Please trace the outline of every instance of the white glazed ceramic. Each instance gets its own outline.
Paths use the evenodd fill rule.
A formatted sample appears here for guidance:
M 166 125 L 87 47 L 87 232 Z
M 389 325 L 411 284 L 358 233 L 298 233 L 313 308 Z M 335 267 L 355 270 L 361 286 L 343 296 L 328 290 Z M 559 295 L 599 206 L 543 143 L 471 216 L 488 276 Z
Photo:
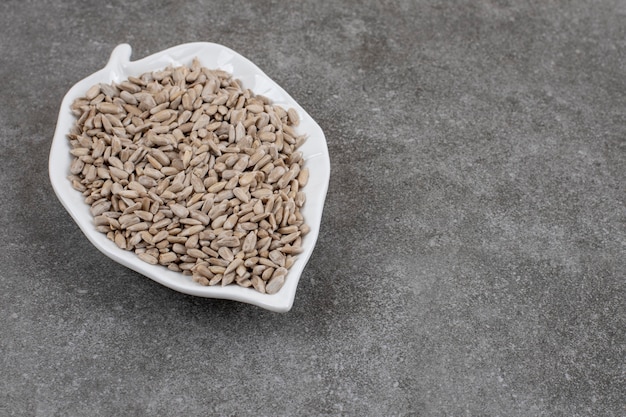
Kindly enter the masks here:
M 74 85 L 63 99 L 51 148 L 49 163 L 49 174 L 54 191 L 66 209 L 92 244 L 113 260 L 144 275 L 165 286 L 180 292 L 201 297 L 225 299 L 248 303 L 276 312 L 288 312 L 293 304 L 297 286 L 302 272 L 313 251 L 318 235 L 330 174 L 330 162 L 325 136 L 318 125 L 287 92 L 250 61 L 229 48 L 213 43 L 189 43 L 174 47 L 136 61 L 130 61 L 131 47 L 125 43 L 117 46 L 112 53 L 109 61 L 105 67 Z M 148 264 L 138 259 L 133 252 L 121 250 L 103 234 L 95 230 L 92 217 L 80 193 L 72 188 L 68 179 L 70 162 L 69 144 L 66 136 L 75 120 L 70 110 L 70 105 L 74 99 L 85 94 L 88 88 L 97 83 L 121 82 L 131 76 L 137 76 L 143 73 L 164 68 L 169 65 L 189 65 L 196 56 L 204 67 L 226 70 L 242 81 L 245 87 L 265 96 L 285 108 L 295 108 L 299 114 L 301 122 L 297 129 L 298 133 L 307 134 L 309 138 L 301 148 L 310 174 L 309 182 L 303 190 L 308 198 L 301 212 L 311 230 L 303 239 L 303 251 L 289 271 L 285 284 L 279 292 L 272 295 L 262 294 L 250 288 L 245 288 L 234 285 L 224 286 L 202 286 L 192 281 L 190 277 L 169 270 L 162 266 Z

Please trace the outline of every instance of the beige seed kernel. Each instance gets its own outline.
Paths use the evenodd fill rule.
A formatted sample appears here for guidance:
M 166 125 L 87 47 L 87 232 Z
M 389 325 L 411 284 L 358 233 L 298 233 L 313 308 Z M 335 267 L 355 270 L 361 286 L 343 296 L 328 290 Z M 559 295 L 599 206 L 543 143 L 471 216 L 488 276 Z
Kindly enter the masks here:
M 147 253 L 142 253 L 138 254 L 138 256 L 141 260 L 147 263 L 154 265 L 158 264 L 158 259 L 151 255 Z
M 168 252 L 160 254 L 158 260 L 160 264 L 164 265 L 169 264 L 174 262 L 178 259 L 178 255 L 176 253 L 172 252 Z
M 101 102 L 96 105 L 96 109 L 102 113 L 103 114 L 116 114 L 121 113 L 123 112 L 123 108 L 119 105 L 111 103 L 105 102 Z M 108 119 L 104 118 L 103 121 Z
M 290 122 L 295 126 L 298 126 L 300 121 L 299 116 L 295 109 L 291 108 L 287 111 L 287 114 Z
M 305 202 L 304 188 L 310 176 L 298 147 L 306 137 L 294 131 L 300 120 L 297 111 L 273 105 L 268 98 L 256 95 L 225 71 L 203 68 L 195 59 L 190 67 L 170 67 L 110 85 L 100 84 L 93 86 L 70 107 L 77 120 L 69 137 L 72 158 L 69 179 L 73 187 L 82 193 L 94 218 L 94 226 L 122 249 L 134 251 L 142 261 L 188 275 L 199 285 L 237 285 L 270 294 L 278 292 L 286 280 L 288 269 L 302 250 L 301 237 L 310 231 L 300 211 Z
M 274 294 L 278 292 L 283 285 L 285 281 L 285 275 L 280 275 L 278 276 L 274 276 L 269 280 L 265 286 L 265 290 L 267 294 Z

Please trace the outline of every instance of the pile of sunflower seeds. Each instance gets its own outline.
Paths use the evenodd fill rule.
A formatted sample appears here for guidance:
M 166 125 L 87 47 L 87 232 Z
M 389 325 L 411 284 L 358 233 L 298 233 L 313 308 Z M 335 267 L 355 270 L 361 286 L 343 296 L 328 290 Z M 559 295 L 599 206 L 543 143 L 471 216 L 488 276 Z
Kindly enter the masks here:
M 119 83 L 95 85 L 73 103 L 71 109 L 77 119 L 68 136 L 73 157 L 69 178 L 74 188 L 83 194 L 93 216 L 97 230 L 104 233 L 122 249 L 133 251 L 144 261 L 192 276 L 193 280 L 201 285 L 236 284 L 270 294 L 276 293 L 283 286 L 289 269 L 302 249 L 302 238 L 309 230 L 300 211 L 305 201 L 304 187 L 310 175 L 298 148 L 306 137 L 295 132 L 300 119 L 295 109 L 286 110 L 246 88 L 227 71 L 206 69 L 195 59 L 190 66 L 172 67 L 134 77 Z

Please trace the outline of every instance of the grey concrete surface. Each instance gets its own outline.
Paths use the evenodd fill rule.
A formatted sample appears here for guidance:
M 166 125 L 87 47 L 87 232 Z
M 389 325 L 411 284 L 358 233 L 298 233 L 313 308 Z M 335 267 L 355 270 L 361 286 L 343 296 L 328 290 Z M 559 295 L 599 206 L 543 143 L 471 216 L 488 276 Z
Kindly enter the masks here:
M 3 232 L 0 254 L 0 416 L 625 416 L 626 402 L 626 1 L 355 1 L 323 2 L 233 1 L 6 1 L 0 2 L 0 182 L 0 225 Z M 88 243 L 54 195 L 47 176 L 47 159 L 61 98 L 74 83 L 103 66 L 117 43 L 131 43 L 134 60 L 190 40 L 222 43 L 254 61 L 308 110 L 325 131 L 331 155 L 332 176 L 318 245 L 303 275 L 292 311 L 280 315 L 239 303 L 201 299 L 178 294 L 109 260 Z

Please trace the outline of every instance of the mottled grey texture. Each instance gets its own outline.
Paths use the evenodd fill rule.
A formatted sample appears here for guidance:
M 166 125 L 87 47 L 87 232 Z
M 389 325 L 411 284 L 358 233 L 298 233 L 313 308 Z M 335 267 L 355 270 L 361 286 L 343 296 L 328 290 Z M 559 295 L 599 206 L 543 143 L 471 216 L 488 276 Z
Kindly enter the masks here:
M 380 1 L 306 2 L 250 1 L 40 1 L 7 0 L 0 2 L 0 97 L 0 225 L 3 235 L 0 256 L 0 415 L 52 416 L 175 415 L 278 416 L 626 416 L 626 206 L 626 1 Z M 116 44 L 131 43 L 135 59 L 190 40 L 222 43 L 254 61 L 301 103 L 326 132 L 333 172 L 318 245 L 303 275 L 292 312 L 277 314 L 234 302 L 207 300 L 178 294 L 111 261 L 91 246 L 58 202 L 47 179 L 47 159 L 60 101 L 73 83 L 102 67 Z

